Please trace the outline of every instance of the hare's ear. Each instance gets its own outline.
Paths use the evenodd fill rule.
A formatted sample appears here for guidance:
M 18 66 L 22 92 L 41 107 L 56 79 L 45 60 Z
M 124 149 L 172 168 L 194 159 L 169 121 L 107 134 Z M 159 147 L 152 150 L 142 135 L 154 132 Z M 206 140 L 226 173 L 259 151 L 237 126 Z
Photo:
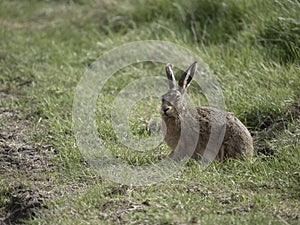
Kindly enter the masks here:
M 180 80 L 178 82 L 179 87 L 179 91 L 183 94 L 184 93 L 186 89 L 189 85 L 196 71 L 197 67 L 197 62 L 194 62 L 194 63 L 190 65 L 186 71 L 185 70 L 181 76 Z
M 176 89 L 176 81 L 172 70 L 172 66 L 171 64 L 167 64 L 166 67 L 166 74 L 168 79 L 169 85 L 169 89 Z

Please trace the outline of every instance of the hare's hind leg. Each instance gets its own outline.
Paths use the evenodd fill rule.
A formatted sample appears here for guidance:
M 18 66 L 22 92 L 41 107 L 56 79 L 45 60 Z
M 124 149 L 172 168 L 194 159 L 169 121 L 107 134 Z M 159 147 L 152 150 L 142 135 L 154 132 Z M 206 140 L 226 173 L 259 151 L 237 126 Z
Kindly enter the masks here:
M 220 162 L 224 162 L 224 145 L 222 145 L 219 151 L 218 155 L 218 159 Z

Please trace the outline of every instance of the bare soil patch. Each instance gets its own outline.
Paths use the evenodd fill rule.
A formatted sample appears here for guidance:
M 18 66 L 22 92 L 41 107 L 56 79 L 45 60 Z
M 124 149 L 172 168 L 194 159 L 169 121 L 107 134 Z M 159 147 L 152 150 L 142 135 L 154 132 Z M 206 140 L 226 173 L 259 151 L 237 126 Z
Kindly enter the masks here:
M 0 182 L 3 187 L 0 191 L 0 224 L 14 224 L 21 223 L 22 219 L 27 219 L 34 215 L 40 209 L 45 206 L 43 204 L 44 195 L 38 188 L 34 188 L 34 175 L 48 171 L 52 165 L 49 159 L 50 154 L 54 153 L 54 149 L 49 145 L 44 145 L 40 143 L 32 143 L 29 136 L 31 127 L 29 121 L 20 119 L 21 112 L 13 111 L 0 106 Z M 8 97 L 1 93 L 1 101 Z
M 1 219 L 0 223 L 1 225 L 1 222 L 5 224 L 16 224 L 20 223 L 25 219 L 29 219 L 30 217 L 35 215 L 38 210 L 46 206 L 43 203 L 44 196 L 42 195 L 37 191 L 27 189 L 24 187 L 20 186 L 13 190 L 12 189 L 10 193 L 5 193 L 9 199 L 9 200 L 2 210 L 5 214 L 3 218 Z
M 290 105 L 287 108 L 284 113 L 280 116 L 275 118 L 271 116 L 266 118 L 264 122 L 260 127 L 260 129 L 254 136 L 255 149 L 256 149 L 258 153 L 261 153 L 267 155 L 273 155 L 276 151 L 270 147 L 266 146 L 266 141 L 274 138 L 277 132 L 282 131 L 287 128 L 288 124 L 292 123 L 297 121 L 300 122 L 300 95 L 299 95 L 296 101 L 295 101 Z

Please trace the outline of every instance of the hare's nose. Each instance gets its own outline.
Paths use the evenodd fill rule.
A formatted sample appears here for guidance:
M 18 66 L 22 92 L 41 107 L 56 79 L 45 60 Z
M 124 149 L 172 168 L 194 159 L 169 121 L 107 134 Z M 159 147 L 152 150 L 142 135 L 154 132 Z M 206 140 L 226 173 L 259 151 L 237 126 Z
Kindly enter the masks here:
M 168 113 L 167 112 L 170 108 L 171 107 L 164 107 L 163 110 L 164 114 Z

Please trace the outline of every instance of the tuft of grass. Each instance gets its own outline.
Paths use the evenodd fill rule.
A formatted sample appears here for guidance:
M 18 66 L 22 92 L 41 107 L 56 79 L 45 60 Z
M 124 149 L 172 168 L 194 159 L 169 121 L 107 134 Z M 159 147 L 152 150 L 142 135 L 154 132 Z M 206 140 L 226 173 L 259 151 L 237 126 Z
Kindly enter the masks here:
M 168 29 L 172 30 L 176 29 L 179 34 L 188 32 L 190 40 L 204 44 L 213 44 L 226 42 L 231 37 L 236 35 L 239 31 L 243 29 L 243 25 L 242 22 L 244 13 L 242 7 L 234 1 L 229 0 L 223 1 L 211 1 L 207 0 L 195 1 L 164 1 L 158 0 L 152 1 L 144 0 L 140 0 L 135 3 L 131 14 L 134 21 L 136 21 L 143 26 L 156 20 L 162 21 L 166 20 L 172 22 Z M 146 5 L 149 7 L 144 7 Z
M 264 47 L 266 52 L 267 56 L 281 63 L 289 63 L 294 62 L 299 63 L 300 53 L 300 17 L 299 15 L 300 5 L 299 1 L 291 1 L 281 2 L 277 1 L 275 2 L 280 11 L 279 15 L 266 23 L 263 29 L 260 33 L 260 38 L 259 40 Z

